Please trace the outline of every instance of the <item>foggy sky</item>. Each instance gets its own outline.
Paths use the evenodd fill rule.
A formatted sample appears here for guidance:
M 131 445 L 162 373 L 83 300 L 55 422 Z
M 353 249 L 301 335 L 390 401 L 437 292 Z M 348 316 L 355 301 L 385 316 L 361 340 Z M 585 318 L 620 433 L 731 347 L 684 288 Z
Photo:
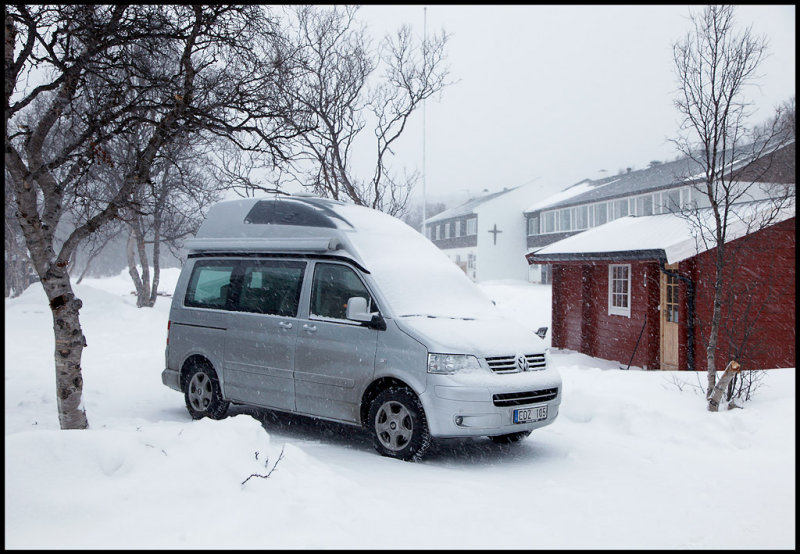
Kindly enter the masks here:
M 677 87 L 671 46 L 690 32 L 689 6 L 670 5 L 650 6 L 443 6 L 401 6 L 370 5 L 362 7 L 358 14 L 376 39 L 408 22 L 418 37 L 445 29 L 451 36 L 447 51 L 451 79 L 458 81 L 414 115 L 397 151 L 394 167 L 424 170 L 429 203 L 445 196 L 451 202 L 462 201 L 487 189 L 491 192 L 529 183 L 542 187 L 543 194 L 558 191 L 586 177 L 597 177 L 601 169 L 615 175 L 621 168 L 644 168 L 652 160 L 672 160 L 678 155 L 669 139 L 677 136 L 680 117 L 673 103 Z M 769 56 L 762 64 L 758 84 L 747 91 L 756 108 L 754 120 L 764 121 L 777 106 L 795 94 L 795 6 L 777 6 L 737 6 L 736 14 L 737 30 L 751 24 L 755 34 L 769 37 Z M 422 180 L 416 192 L 421 199 Z M 423 167 L 423 119 L 425 150 Z

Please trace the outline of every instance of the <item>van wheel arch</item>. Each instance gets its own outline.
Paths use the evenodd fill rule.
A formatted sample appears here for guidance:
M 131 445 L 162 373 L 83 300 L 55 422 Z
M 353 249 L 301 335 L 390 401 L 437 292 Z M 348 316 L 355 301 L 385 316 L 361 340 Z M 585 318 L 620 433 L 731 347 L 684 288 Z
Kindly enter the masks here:
M 212 364 L 204 356 L 191 356 L 184 364 L 181 374 L 181 378 L 186 407 L 192 418 L 196 420 L 206 417 L 217 420 L 222 419 L 226 416 L 230 403 L 223 398 L 218 376 Z
M 180 379 L 180 385 L 181 391 L 185 391 L 186 386 L 188 381 L 188 377 L 191 371 L 195 367 L 202 366 L 207 367 L 216 373 L 212 363 L 204 356 L 199 354 L 194 354 L 187 358 L 184 362 L 181 368 Z
M 384 377 L 372 382 L 363 393 L 360 408 L 360 419 L 363 427 L 368 427 L 368 418 L 370 406 L 373 400 L 382 392 L 390 388 L 405 388 L 414 393 L 417 394 L 411 386 L 399 379 L 391 377 Z
M 371 401 L 368 419 L 368 426 L 375 448 L 381 455 L 407 461 L 420 461 L 431 443 L 431 437 L 424 409 L 416 393 L 408 387 L 391 387 L 382 391 Z

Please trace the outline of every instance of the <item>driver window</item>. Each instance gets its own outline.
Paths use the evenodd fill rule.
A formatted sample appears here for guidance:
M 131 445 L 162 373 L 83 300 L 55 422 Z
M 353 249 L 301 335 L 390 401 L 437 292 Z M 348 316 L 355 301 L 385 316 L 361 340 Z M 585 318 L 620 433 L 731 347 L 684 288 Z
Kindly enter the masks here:
M 344 265 L 339 264 L 317 263 L 314 272 L 311 300 L 311 314 L 320 317 L 339 319 L 346 319 L 347 300 L 352 297 L 362 297 L 367 299 L 368 311 L 375 311 L 374 304 L 368 291 L 354 270 Z

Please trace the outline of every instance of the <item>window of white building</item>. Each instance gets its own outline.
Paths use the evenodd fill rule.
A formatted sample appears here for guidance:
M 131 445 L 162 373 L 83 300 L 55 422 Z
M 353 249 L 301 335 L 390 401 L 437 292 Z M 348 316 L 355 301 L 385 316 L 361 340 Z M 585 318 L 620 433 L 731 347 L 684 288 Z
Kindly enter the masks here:
M 543 220 L 542 233 L 551 233 L 556 232 L 556 212 L 552 211 L 542 213 Z
M 616 219 L 627 216 L 629 213 L 629 207 L 628 198 L 618 199 L 613 202 L 613 214 L 612 218 Z
M 665 211 L 673 213 L 675 212 L 679 212 L 681 208 L 681 189 L 674 189 L 662 192 L 662 200 L 665 205 Z
M 572 229 L 571 220 L 571 209 L 568 208 L 559 210 L 559 222 L 558 229 L 561 231 L 568 231 Z
M 588 206 L 577 206 L 579 207 L 573 208 L 574 212 L 574 224 L 573 229 L 578 230 L 582 230 L 587 229 L 589 225 L 589 221 Z
M 646 216 L 653 215 L 653 195 L 651 194 L 636 197 L 636 216 Z
M 691 191 L 689 196 L 690 196 L 689 204 L 694 208 L 701 208 L 710 207 L 711 203 L 706 193 L 696 187 L 703 186 L 701 185 L 696 186 L 690 187 Z
M 595 204 L 593 207 L 594 217 L 593 226 L 598 226 L 604 224 L 608 221 L 608 203 L 603 203 Z
M 539 216 L 534 216 L 529 218 L 528 219 L 528 235 L 538 235 L 540 230 L 539 229 Z

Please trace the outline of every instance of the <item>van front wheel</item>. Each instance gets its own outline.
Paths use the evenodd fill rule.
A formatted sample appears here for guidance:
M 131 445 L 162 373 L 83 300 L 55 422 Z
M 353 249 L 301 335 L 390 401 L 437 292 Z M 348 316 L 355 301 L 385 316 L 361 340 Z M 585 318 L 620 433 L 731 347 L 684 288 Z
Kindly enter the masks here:
M 196 365 L 189 370 L 186 382 L 185 393 L 185 400 L 187 409 L 193 419 L 200 419 L 204 417 L 208 417 L 219 420 L 225 417 L 230 403 L 222 399 L 221 390 L 217 377 L 213 369 L 206 365 Z
M 423 407 L 415 394 L 406 388 L 390 388 L 380 393 L 371 403 L 368 418 L 368 422 L 375 447 L 381 455 L 392 457 L 407 461 L 417 461 L 421 459 L 431 442 L 431 437 Z

